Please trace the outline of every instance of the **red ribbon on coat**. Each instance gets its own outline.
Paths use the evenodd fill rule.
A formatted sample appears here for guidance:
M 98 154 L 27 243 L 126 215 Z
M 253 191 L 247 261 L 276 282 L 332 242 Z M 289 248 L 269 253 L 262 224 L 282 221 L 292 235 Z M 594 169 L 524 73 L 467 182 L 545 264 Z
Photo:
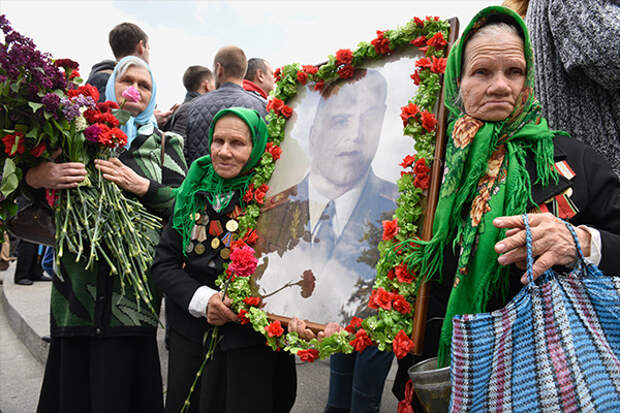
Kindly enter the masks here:
M 397 413 L 414 413 L 412 405 L 414 394 L 414 388 L 411 379 L 406 383 L 405 392 L 405 399 L 398 402 Z

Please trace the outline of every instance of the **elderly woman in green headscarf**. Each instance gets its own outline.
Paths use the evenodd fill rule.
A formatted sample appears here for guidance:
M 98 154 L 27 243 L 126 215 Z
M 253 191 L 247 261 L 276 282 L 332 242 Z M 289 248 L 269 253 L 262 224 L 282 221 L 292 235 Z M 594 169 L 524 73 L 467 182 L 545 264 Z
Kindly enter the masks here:
M 437 355 L 441 366 L 449 364 L 453 316 L 490 311 L 504 306 L 526 282 L 524 274 L 526 251 L 522 214 L 528 212 L 533 235 L 534 277 L 538 277 L 546 270 L 557 265 L 571 265 L 577 259 L 576 248 L 568 230 L 558 217 L 565 219 L 575 225 L 584 255 L 608 274 L 620 274 L 620 263 L 611 252 L 620 248 L 620 184 L 608 164 L 589 148 L 570 137 L 569 133 L 549 130 L 533 91 L 534 75 L 531 46 L 525 24 L 517 14 L 505 7 L 491 6 L 478 13 L 450 52 L 444 82 L 445 104 L 449 112 L 448 138 L 443 182 L 433 228 L 433 238 L 411 253 L 413 261 L 433 281 L 423 357 L 404 361 L 399 372 L 400 379 L 406 380 L 406 367 L 415 361 Z M 402 400 L 402 388 L 395 384 L 395 392 Z
M 152 269 L 152 277 L 166 295 L 166 318 L 169 329 L 169 362 L 166 412 L 179 412 L 205 356 L 204 332 L 219 325 L 221 341 L 217 345 L 214 357 L 207 363 L 199 384 L 191 399 L 190 412 L 236 412 L 251 411 L 288 412 L 294 403 L 296 384 L 294 359 L 285 352 L 275 352 L 266 346 L 264 336 L 254 331 L 250 325 L 241 325 L 236 314 L 229 308 L 230 300 L 219 292 L 215 282 L 230 254 L 231 241 L 237 230 L 239 217 L 244 214 L 243 197 L 252 178 L 256 166 L 265 150 L 268 136 L 266 124 L 255 110 L 240 108 L 232 108 L 219 111 L 214 118 L 208 135 L 210 154 L 193 162 L 183 183 L 176 193 L 176 202 L 171 223 L 163 231 Z

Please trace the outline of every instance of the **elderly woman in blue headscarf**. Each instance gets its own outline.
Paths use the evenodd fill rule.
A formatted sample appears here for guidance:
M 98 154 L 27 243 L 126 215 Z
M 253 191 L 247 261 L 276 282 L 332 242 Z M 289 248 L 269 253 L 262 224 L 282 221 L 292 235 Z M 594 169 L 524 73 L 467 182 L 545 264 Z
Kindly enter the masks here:
M 103 259 L 91 269 L 86 269 L 84 260 L 77 261 L 74 254 L 64 253 L 58 269 L 59 277 L 54 278 L 51 301 L 51 343 L 37 412 L 163 412 L 162 383 L 156 337 L 158 319 L 146 305 L 139 305 L 136 297 L 124 293 L 119 278 L 109 274 L 109 268 Z M 153 119 L 156 95 L 156 86 L 149 66 L 140 58 L 129 56 L 119 61 L 106 86 L 106 100 L 116 102 L 132 115 L 122 128 L 129 138 L 126 146 L 117 151 L 117 157 L 96 160 L 95 165 L 104 178 L 115 183 L 125 191 L 125 196 L 141 202 L 148 210 L 166 219 L 171 213 L 173 201 L 172 189 L 179 186 L 183 180 L 186 170 L 182 149 L 182 137 L 171 133 L 165 137 L 157 128 Z M 75 187 L 86 177 L 86 169 L 82 163 L 56 163 L 44 162 L 28 172 L 27 181 L 31 187 L 62 189 Z M 153 286 L 153 307 L 159 309 L 161 296 Z M 142 234 L 152 238 L 153 253 L 159 234 Z M 126 98 L 129 87 L 134 97 L 133 102 Z

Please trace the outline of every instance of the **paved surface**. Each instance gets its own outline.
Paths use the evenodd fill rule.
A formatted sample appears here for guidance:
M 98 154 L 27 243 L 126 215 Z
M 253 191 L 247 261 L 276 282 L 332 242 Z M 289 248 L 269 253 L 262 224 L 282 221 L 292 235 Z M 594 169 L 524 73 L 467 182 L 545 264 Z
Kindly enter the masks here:
M 4 281 L 0 289 L 0 413 L 31 413 L 35 411 L 42 379 L 44 362 L 47 356 L 48 345 L 40 338 L 49 334 L 49 299 L 51 282 L 36 282 L 30 286 L 21 286 L 13 284 L 14 262 L 8 270 L 0 273 Z M 296 402 L 292 413 L 321 413 L 326 403 L 329 379 L 329 362 L 324 360 L 313 363 L 297 363 L 298 389 Z M 395 361 L 386 381 L 381 408 L 381 412 L 396 412 L 397 402 L 390 391 L 396 367 Z M 167 356 L 163 343 L 163 332 L 160 328 L 158 339 L 164 384 L 166 380 Z

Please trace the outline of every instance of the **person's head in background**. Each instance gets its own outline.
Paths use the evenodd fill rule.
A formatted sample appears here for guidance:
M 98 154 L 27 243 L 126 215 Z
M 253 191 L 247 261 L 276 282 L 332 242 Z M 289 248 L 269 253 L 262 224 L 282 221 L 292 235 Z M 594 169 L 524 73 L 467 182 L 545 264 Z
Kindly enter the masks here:
M 252 58 L 248 60 L 248 65 L 245 79 L 257 84 L 266 94 L 269 94 L 274 87 L 274 79 L 273 70 L 270 64 L 265 59 L 259 58 Z
M 237 84 L 241 86 L 247 70 L 247 60 L 244 51 L 236 46 L 226 46 L 219 49 L 214 59 L 215 86 L 218 88 L 225 82 L 229 82 Z
M 116 59 L 118 61 L 127 56 L 133 55 L 139 57 L 146 62 L 149 63 L 150 51 L 150 47 L 148 43 L 148 36 L 140 27 L 132 23 L 125 22 L 117 25 L 109 32 L 109 43 Z
M 211 70 L 203 66 L 195 65 L 187 68 L 183 76 L 183 84 L 187 92 L 195 92 L 202 94 L 215 90 L 215 80 Z

